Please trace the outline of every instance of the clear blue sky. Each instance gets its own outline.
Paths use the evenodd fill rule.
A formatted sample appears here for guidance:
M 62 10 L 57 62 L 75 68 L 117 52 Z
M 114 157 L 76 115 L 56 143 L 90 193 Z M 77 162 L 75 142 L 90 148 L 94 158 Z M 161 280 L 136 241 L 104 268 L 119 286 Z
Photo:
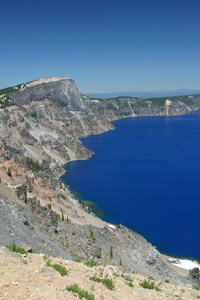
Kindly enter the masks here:
M 82 0 L 0 0 L 0 88 L 9 86 L 43 77 L 54 77 L 66 76 L 74 79 L 78 87 L 83 93 L 103 92 L 138 91 L 165 90 L 184 88 L 200 88 L 200 0 Z

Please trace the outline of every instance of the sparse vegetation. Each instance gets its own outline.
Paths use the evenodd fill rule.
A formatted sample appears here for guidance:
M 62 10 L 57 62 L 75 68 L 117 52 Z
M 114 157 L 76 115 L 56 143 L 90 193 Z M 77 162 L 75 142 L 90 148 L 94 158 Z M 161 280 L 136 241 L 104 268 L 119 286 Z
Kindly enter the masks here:
M 196 285 L 195 286 L 194 284 L 193 289 L 197 290 L 200 290 L 200 288 Z
M 194 269 L 190 270 L 189 275 L 192 279 L 196 280 L 196 282 L 200 282 L 200 272 L 199 268 L 192 268 Z
M 96 262 L 95 264 L 93 260 L 89 261 L 88 260 L 85 264 L 86 266 L 91 267 L 96 266 Z
M 71 285 L 65 288 L 67 289 L 67 290 L 78 294 L 80 299 L 86 298 L 84 299 L 88 300 L 95 300 L 94 295 L 91 294 L 86 291 L 86 290 L 79 288 L 77 284 L 73 284 L 75 285 Z
M 155 282 L 148 280 L 145 279 L 142 283 L 139 283 L 141 287 L 142 285 L 143 288 L 150 289 L 155 289 L 156 291 L 160 291 L 162 290 L 158 288 L 155 284 Z
M 47 266 L 50 267 L 51 267 L 59 272 L 61 275 L 62 276 L 68 275 L 68 272 L 65 267 L 62 266 L 58 264 L 50 264 L 50 260 L 47 261 Z
M 19 85 L 9 87 L 2 89 L 0 89 L 0 95 L 7 94 L 11 94 L 9 93 L 15 92 L 19 89 L 20 89 L 22 84 L 17 84 Z
M 157 286 L 156 286 L 153 288 L 157 291 L 161 291 L 161 289 Z
M 74 197 L 79 203 L 82 207 L 84 210 L 85 208 L 85 204 L 83 200 L 82 199 L 80 194 L 76 192 L 72 192 L 74 196 Z
M 111 279 L 107 279 L 106 277 L 106 279 L 102 279 L 95 276 L 91 276 L 89 279 L 93 281 L 97 282 L 101 283 L 100 282 L 104 284 L 108 289 L 113 290 L 115 287 L 112 280 Z
M 133 282 L 133 278 L 132 280 L 129 276 L 123 275 L 122 276 L 126 281 Z
M 81 262 L 81 257 L 76 254 L 72 253 L 71 256 L 73 257 L 73 261 L 76 262 Z
M 52 219 L 52 223 L 57 223 L 57 217 L 55 215 Z
M 75 235 L 76 234 L 74 230 L 72 231 L 72 235 Z
M 162 106 L 164 106 L 167 99 L 168 99 L 174 103 L 178 102 L 179 101 L 184 103 L 188 105 L 192 105 L 194 104 L 194 100 L 193 98 L 189 98 L 189 96 L 187 95 L 181 95 L 183 96 L 178 96 L 162 97 L 157 97 L 145 99 L 142 101 L 149 101 L 147 102 L 151 101 L 152 105 L 159 106 L 157 107 Z M 199 96 L 198 94 L 194 96 Z
M 125 283 L 130 287 L 134 287 L 133 283 L 132 285 L 133 280 L 134 279 L 132 279 L 128 276 L 122 274 L 121 276 L 127 281 Z
M 33 171 L 37 172 L 41 170 L 43 170 L 43 168 L 38 161 L 35 161 L 31 158 L 27 157 L 26 159 L 26 163 L 27 167 Z
M 27 220 L 26 218 L 23 222 L 24 225 L 28 226 L 29 224 L 28 218 Z
M 126 282 L 126 284 L 130 287 L 134 287 L 134 285 L 130 282 Z
M 156 279 L 152 276 L 149 276 L 148 279 L 154 281 Z
M 7 174 L 10 178 L 12 176 L 11 171 L 10 167 L 9 169 L 8 167 Z
M 34 111 L 32 112 L 31 113 L 31 117 L 33 118 L 37 118 L 37 113 L 38 112 Z
M 58 194 L 62 199 L 66 200 L 66 196 L 64 194 L 60 193 Z
M 43 258 L 45 259 L 43 260 L 45 260 L 49 259 L 49 255 L 47 255 L 45 254 Z
M 96 241 L 96 238 L 94 237 L 93 232 L 91 228 L 91 226 L 89 226 L 90 234 L 90 238 L 94 241 Z
M 10 99 L 8 95 L 5 95 L 4 99 L 0 99 L 0 106 L 2 109 L 6 109 L 8 107 L 15 105 L 11 99 Z
M 7 248 L 14 252 L 16 252 L 22 254 L 26 254 L 27 252 L 24 248 L 20 247 L 16 247 L 16 244 L 14 243 L 6 247 Z
M 117 107 L 112 104 L 113 103 L 108 103 L 106 107 L 108 111 L 109 110 L 117 110 Z

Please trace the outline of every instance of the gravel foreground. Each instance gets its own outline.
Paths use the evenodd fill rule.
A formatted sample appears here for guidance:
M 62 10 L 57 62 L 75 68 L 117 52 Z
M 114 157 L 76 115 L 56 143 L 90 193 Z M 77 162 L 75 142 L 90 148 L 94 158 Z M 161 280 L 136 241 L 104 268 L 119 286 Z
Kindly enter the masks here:
M 81 288 L 88 291 L 88 293 L 93 295 L 95 299 L 117 299 L 123 300 L 139 299 L 143 300 L 162 299 L 196 299 L 200 298 L 200 292 L 196 290 L 189 284 L 185 285 L 183 284 L 175 285 L 161 281 L 154 281 L 153 278 L 148 278 L 140 274 L 126 273 L 122 273 L 118 267 L 110 265 L 89 267 L 83 264 L 59 258 L 48 257 L 43 254 L 20 254 L 12 252 L 6 248 L 1 246 L 0 249 L 0 265 L 1 269 L 0 286 L 0 300 L 17 299 L 79 299 L 78 294 L 68 291 L 65 287 L 76 284 Z M 112 279 L 114 286 L 114 290 L 109 290 L 104 284 L 89 280 L 91 276 L 95 276 L 99 278 L 103 278 Z M 67 276 L 61 276 L 59 272 L 46 265 L 49 260 L 51 264 L 58 264 L 65 267 L 68 272 Z M 146 289 L 139 285 L 146 279 L 154 283 L 161 291 Z M 134 286 L 128 286 L 130 282 Z

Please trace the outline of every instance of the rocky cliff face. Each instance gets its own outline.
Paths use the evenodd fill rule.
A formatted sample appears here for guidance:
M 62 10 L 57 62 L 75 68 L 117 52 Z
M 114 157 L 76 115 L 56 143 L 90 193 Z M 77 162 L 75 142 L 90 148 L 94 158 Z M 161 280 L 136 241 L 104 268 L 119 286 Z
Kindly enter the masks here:
M 79 111 L 85 110 L 87 107 L 87 101 L 83 98 L 81 94 L 77 88 L 73 80 L 65 77 L 61 78 L 49 78 L 42 80 L 37 80 L 27 84 L 22 88 L 16 92 L 10 94 L 11 99 L 18 105 L 28 105 L 35 101 L 41 101 L 47 99 L 51 102 L 64 107 L 70 110 L 74 110 Z
M 7 145 L 13 153 L 19 153 L 24 156 L 37 160 L 42 164 L 58 178 L 64 171 L 61 167 L 69 161 L 77 159 L 85 159 L 91 156 L 92 152 L 85 148 L 79 140 L 80 137 L 84 137 L 90 134 L 98 134 L 114 128 L 110 121 L 126 117 L 134 116 L 155 115 L 176 115 L 188 113 L 199 109 L 200 105 L 200 95 L 196 95 L 165 98 L 137 99 L 132 97 L 119 97 L 105 100 L 95 99 L 91 99 L 81 94 L 72 79 L 64 77 L 60 78 L 51 78 L 41 79 L 15 87 L 2 90 L 4 91 L 9 90 L 7 95 L 0 93 L 0 104 L 5 108 L 0 111 L 1 120 L 0 125 L 1 138 L 6 141 Z M 13 103 L 10 102 L 12 98 Z
M 60 255 L 71 258 L 71 254 L 81 255 L 85 261 L 90 255 L 97 259 L 98 264 L 120 264 L 120 258 L 123 262 L 123 266 L 145 274 L 165 277 L 169 277 L 175 280 L 184 280 L 168 268 L 162 260 L 158 251 L 141 236 L 121 226 L 114 229 L 91 215 L 87 214 L 87 208 L 83 210 L 69 191 L 58 179 L 65 172 L 63 165 L 71 160 L 86 159 L 91 156 L 92 152 L 85 148 L 79 139 L 90 134 L 98 134 L 114 128 L 110 121 L 125 117 L 145 115 L 176 115 L 198 110 L 200 106 L 200 96 L 191 96 L 148 99 L 144 100 L 131 97 L 120 97 L 106 100 L 90 99 L 79 92 L 73 80 L 66 78 L 48 78 L 39 80 L 11 89 L 8 95 L 0 93 L 0 103 L 4 104 L 0 112 L 0 175 L 1 179 L 0 190 L 0 201 L 2 212 L 1 225 L 5 234 L 0 235 L 0 243 L 4 244 L 19 241 L 20 243 L 37 244 L 37 249 L 53 255 Z M 114 260 L 109 259 L 110 246 L 113 246 Z M 23 222 L 28 216 L 30 227 L 25 227 Z M 17 204 L 16 193 L 18 197 L 27 204 Z M 91 232 L 89 226 L 91 224 L 95 240 L 91 239 Z M 15 189 L 15 197 L 7 190 Z M 8 167 L 11 171 L 11 177 L 7 173 Z M 32 232 L 35 238 L 31 240 Z M 12 98 L 13 104 L 8 100 Z

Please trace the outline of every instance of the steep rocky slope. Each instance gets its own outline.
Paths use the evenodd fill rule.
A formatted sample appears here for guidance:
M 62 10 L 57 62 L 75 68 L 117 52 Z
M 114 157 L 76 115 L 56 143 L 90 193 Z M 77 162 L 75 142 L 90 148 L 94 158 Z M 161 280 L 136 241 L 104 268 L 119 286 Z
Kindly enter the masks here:
M 33 82 L 29 83 L 25 85 L 20 89 L 16 91 L 10 95 L 11 99 L 18 105 L 30 104 L 34 101 L 41 101 L 47 99 L 51 102 L 57 104 L 66 108 L 70 110 L 75 110 L 79 111 L 83 110 L 87 108 L 87 101 L 83 98 L 81 94 L 77 88 L 73 80 L 65 77 L 61 78 L 50 78 L 37 80 Z
M 83 264 L 74 262 L 60 258 L 47 257 L 42 254 L 38 255 L 29 253 L 26 255 L 21 255 L 11 252 L 5 248 L 0 247 L 0 260 L 1 270 L 0 293 L 0 299 L 57 299 L 79 299 L 78 294 L 67 290 L 66 288 L 72 285 L 77 284 L 80 289 L 83 289 L 91 295 L 89 299 L 94 300 L 107 300 L 112 299 L 119 300 L 141 300 L 145 299 L 149 300 L 156 299 L 183 299 L 187 300 L 199 298 L 200 293 L 189 284 L 187 286 L 182 284 L 174 285 L 168 279 L 155 281 L 153 277 L 149 279 L 142 275 L 134 273 L 128 273 L 121 270 L 116 266 L 112 265 L 102 266 L 96 266 L 90 267 Z M 62 266 L 69 272 L 66 276 L 60 276 L 59 272 L 46 265 L 50 259 L 50 264 L 56 264 Z M 113 289 L 110 289 L 104 284 L 90 280 L 95 277 L 101 279 L 106 279 L 113 283 Z M 154 285 L 154 289 L 143 288 L 142 285 L 146 281 Z
M 22 155 L 31 157 L 49 167 L 57 176 L 62 174 L 63 170 L 57 168 L 63 166 L 67 161 L 78 159 L 84 159 L 90 157 L 92 153 L 84 148 L 79 138 L 92 134 L 98 134 L 114 128 L 110 121 L 125 117 L 147 115 L 171 115 L 184 114 L 198 109 L 200 104 L 200 95 L 165 98 L 158 98 L 142 100 L 131 97 L 120 97 L 106 100 L 94 99 L 90 99 L 79 92 L 73 80 L 65 78 L 52 78 L 42 79 L 14 88 L 4 89 L 9 93 L 1 95 L 0 101 L 3 106 L 7 99 L 9 105 L 16 103 L 18 105 L 7 106 L 7 108 L 1 111 L 1 122 L 0 127 L 1 137 L 7 144 L 13 152 L 17 152 Z
M 107 265 L 112 264 L 120 266 L 130 272 L 132 271 L 144 274 L 148 276 L 153 276 L 158 279 L 163 279 L 170 278 L 171 282 L 182 282 L 186 283 L 187 280 L 168 267 L 166 263 L 158 251 L 140 235 L 131 231 L 122 225 L 114 226 L 100 220 L 93 220 L 91 215 L 77 213 L 76 207 L 70 205 L 70 199 L 65 200 L 65 205 L 61 206 L 62 202 L 58 199 L 55 199 L 45 206 L 41 206 L 37 197 L 30 197 L 24 201 L 17 198 L 15 193 L 9 192 L 9 188 L 0 183 L 0 189 L 1 193 L 0 200 L 0 221 L 1 225 L 0 232 L 0 244 L 5 245 L 9 245 L 15 243 L 19 246 L 27 245 L 33 253 L 45 253 L 49 255 L 58 256 L 81 261 L 89 261 L 93 260 L 97 265 Z M 33 192 L 27 195 L 32 196 Z M 42 202 L 45 203 L 44 197 Z
M 74 198 L 59 178 L 65 171 L 63 165 L 72 160 L 89 158 L 93 153 L 84 147 L 79 139 L 90 134 L 98 134 L 115 128 L 109 121 L 125 117 L 145 115 L 174 115 L 187 113 L 200 109 L 200 95 L 142 100 L 131 97 L 120 97 L 106 100 L 96 99 L 90 99 L 79 92 L 73 80 L 66 78 L 49 78 L 7 89 L 0 93 L 0 102 L 1 106 L 0 117 L 0 176 L 1 180 L 0 189 L 0 219 L 1 227 L 0 244 L 7 245 L 14 242 L 19 245 L 25 244 L 39 252 L 71 259 L 75 256 L 84 261 L 88 260 L 92 257 L 98 265 L 114 264 L 120 266 L 121 263 L 129 271 L 135 271 L 147 275 L 152 275 L 159 279 L 169 278 L 173 282 L 187 282 L 185 278 L 171 269 L 157 250 L 141 236 L 122 226 L 114 227 L 87 213 L 88 207 L 83 208 L 82 202 Z M 112 248 L 113 258 L 109 255 Z

